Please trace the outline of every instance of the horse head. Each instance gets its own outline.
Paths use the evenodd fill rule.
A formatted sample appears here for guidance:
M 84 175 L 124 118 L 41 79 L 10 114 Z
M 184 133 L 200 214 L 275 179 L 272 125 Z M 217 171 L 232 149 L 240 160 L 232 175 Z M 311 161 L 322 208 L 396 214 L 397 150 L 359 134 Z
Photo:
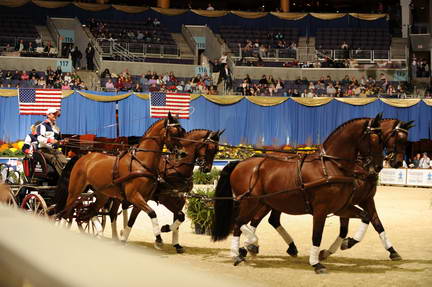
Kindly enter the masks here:
M 413 123 L 414 121 L 405 122 L 393 119 L 383 121 L 384 142 L 386 153 L 387 154 L 385 158 L 388 162 L 392 168 L 397 168 L 402 167 L 407 143 L 408 141 L 408 130 L 414 126 Z
M 165 144 L 168 149 L 173 152 L 177 154 L 179 153 L 179 151 L 182 147 L 181 141 L 180 141 L 185 135 L 185 130 L 180 124 L 177 118 L 172 116 L 170 112 L 169 112 L 167 117 L 164 121 L 164 132 L 163 130 L 165 140 Z
M 197 146 L 196 151 L 196 163 L 199 167 L 200 171 L 205 173 L 210 172 L 212 167 L 214 158 L 218 151 L 219 145 L 219 140 L 221 136 L 225 130 L 219 131 L 208 131 L 201 144 Z
M 370 119 L 365 122 L 363 134 L 359 141 L 358 148 L 359 153 L 358 157 L 364 170 L 370 175 L 376 176 L 380 171 L 383 167 L 384 155 L 383 156 L 384 144 L 382 138 L 381 122 L 382 120 L 382 113 L 380 113 L 374 118 Z

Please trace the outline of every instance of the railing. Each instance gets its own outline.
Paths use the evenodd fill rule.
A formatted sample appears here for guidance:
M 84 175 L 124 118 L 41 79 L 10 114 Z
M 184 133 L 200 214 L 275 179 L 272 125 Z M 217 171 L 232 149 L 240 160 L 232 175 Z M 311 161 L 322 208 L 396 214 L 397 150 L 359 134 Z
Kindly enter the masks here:
M 61 57 L 62 45 L 61 37 L 55 24 L 50 17 L 47 17 L 47 26 L 48 30 L 54 38 L 55 45 L 57 48 L 58 53 L 57 56 Z
M 297 49 L 287 48 L 279 48 L 281 49 L 273 48 L 268 49 L 264 52 L 260 52 L 259 48 L 254 48 L 249 50 L 245 50 L 241 47 L 240 46 L 236 49 L 232 49 L 234 59 L 235 58 L 244 58 L 249 57 L 262 58 L 263 60 L 267 60 L 269 59 L 278 61 L 276 60 L 296 59 L 297 57 Z
M 127 52 L 129 55 L 129 57 L 142 57 L 149 56 L 172 57 L 180 57 L 180 51 L 176 45 L 168 45 L 156 44 L 140 43 L 120 42 L 107 40 L 103 39 L 97 39 L 102 52 L 102 57 L 110 57 L 115 56 L 116 52 L 120 52 L 124 57 Z
M 182 33 L 188 45 L 193 52 L 194 54 L 194 64 L 198 64 L 198 50 L 197 45 L 190 30 L 188 29 L 186 25 L 182 25 Z
M 323 59 L 324 57 L 328 57 L 334 60 L 342 60 L 350 58 L 350 59 L 363 60 L 373 62 L 377 60 L 391 60 L 390 54 L 390 50 L 337 50 L 325 49 L 317 50 L 317 55 L 319 59 Z

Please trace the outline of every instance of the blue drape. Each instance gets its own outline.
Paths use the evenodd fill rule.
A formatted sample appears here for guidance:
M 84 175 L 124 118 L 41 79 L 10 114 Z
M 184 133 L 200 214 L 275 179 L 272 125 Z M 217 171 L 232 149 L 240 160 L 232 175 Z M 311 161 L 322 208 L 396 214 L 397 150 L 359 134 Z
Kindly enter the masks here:
M 231 105 L 221 105 L 208 101 L 203 96 L 191 102 L 191 117 L 180 121 L 183 127 L 188 130 L 201 128 L 214 130 L 221 129 L 226 129 L 221 141 L 233 144 L 245 143 L 282 144 L 320 144 L 338 126 L 348 120 L 361 117 L 372 117 L 382 111 L 387 118 L 397 118 L 404 121 L 415 120 L 415 126 L 409 131 L 409 141 L 415 141 L 432 138 L 432 107 L 427 105 L 422 101 L 412 107 L 404 108 L 392 107 L 378 100 L 367 105 L 355 106 L 334 100 L 324 106 L 310 107 L 299 104 L 290 99 L 281 104 L 270 107 L 265 107 L 254 104 L 246 99 Z M 89 133 L 111 138 L 116 136 L 115 116 L 116 102 L 95 102 L 75 93 L 62 101 L 62 115 L 58 121 L 63 133 L 74 134 L 84 134 Z M 157 120 L 149 117 L 149 101 L 132 95 L 118 103 L 120 136 L 141 136 L 151 124 Z M 0 139 L 11 141 L 23 139 L 28 132 L 31 124 L 38 120 L 44 120 L 43 116 L 19 116 L 17 97 L 0 97 Z

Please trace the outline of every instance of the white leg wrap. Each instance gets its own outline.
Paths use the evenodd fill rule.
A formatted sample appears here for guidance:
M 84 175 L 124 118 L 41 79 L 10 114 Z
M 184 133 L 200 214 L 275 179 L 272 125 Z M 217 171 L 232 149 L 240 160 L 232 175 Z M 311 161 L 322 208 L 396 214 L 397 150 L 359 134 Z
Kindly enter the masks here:
M 172 231 L 172 245 L 175 245 L 179 243 L 179 231 L 180 230 L 176 229 Z
M 386 250 L 390 248 L 391 246 L 392 248 L 392 243 L 390 241 L 387 237 L 385 231 L 383 231 L 383 232 L 379 234 L 379 236 L 383 245 Z
M 121 231 L 120 236 L 121 241 L 126 242 L 128 239 L 129 235 L 131 231 L 131 227 L 127 226 Z
M 153 218 L 152 217 L 151 222 L 152 222 L 154 235 L 156 236 L 160 235 L 161 232 L 160 229 L 157 217 Z
M 248 245 L 254 244 L 258 244 L 258 239 L 256 235 L 254 233 L 250 228 L 250 227 L 246 225 L 242 225 L 240 229 L 245 236 L 246 237 L 245 244 Z
M 293 242 L 293 239 L 292 238 L 282 226 L 280 226 L 276 228 L 277 231 L 284 240 L 288 245 Z
M 117 239 L 118 237 L 117 228 L 117 224 L 116 220 L 112 222 L 111 221 L 112 237 L 113 239 Z
M 100 237 L 103 230 L 102 226 L 97 216 L 96 216 L 92 218 L 91 221 L 93 224 L 95 228 L 96 232 L 96 236 Z
M 238 236 L 233 236 L 232 240 L 231 245 L 230 253 L 231 257 L 235 257 L 239 255 L 239 251 L 240 237 Z
M 312 266 L 319 263 L 319 246 L 312 246 L 310 251 L 310 255 L 309 262 L 311 266 Z
M 354 239 L 360 242 L 364 237 L 369 225 L 370 224 L 368 224 L 361 222 L 361 224 L 358 230 L 354 236 L 353 235 L 353 239 Z
M 333 244 L 332 244 L 328 250 L 329 252 L 333 254 L 334 253 L 339 249 L 343 241 L 343 238 L 339 237 L 338 236 Z
M 123 221 L 123 228 L 125 229 L 127 227 L 128 219 L 128 209 L 124 209 L 123 211 L 122 209 Z
M 175 220 L 173 224 L 170 225 L 170 230 L 173 231 L 178 230 L 178 229 L 182 222 L 178 221 L 180 220 Z

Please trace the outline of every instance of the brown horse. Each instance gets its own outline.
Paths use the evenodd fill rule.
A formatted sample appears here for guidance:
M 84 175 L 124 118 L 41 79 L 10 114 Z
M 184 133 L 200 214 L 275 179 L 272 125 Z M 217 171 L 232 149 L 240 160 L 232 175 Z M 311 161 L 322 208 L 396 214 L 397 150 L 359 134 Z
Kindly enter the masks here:
M 17 206 L 17 204 L 14 196 L 10 188 L 7 184 L 1 183 L 0 184 L 0 205 L 1 203 L 15 207 Z
M 309 262 L 318 274 L 326 271 L 325 267 L 320 263 L 318 258 L 323 229 L 327 215 L 332 213 L 338 216 L 364 218 L 364 213 L 350 204 L 353 194 L 355 160 L 359 154 L 370 159 L 368 166 L 364 169 L 373 170 L 381 168 L 383 160 L 383 143 L 381 139 L 380 128 L 381 118 L 379 114 L 375 119 L 364 118 L 351 120 L 345 123 L 332 132 L 322 145 L 320 153 L 309 155 L 300 155 L 296 158 L 290 157 L 285 158 L 275 157 L 253 158 L 238 162 L 232 162 L 225 167 L 222 172 L 216 188 L 215 198 L 222 198 L 215 201 L 215 218 L 212 239 L 216 241 L 224 239 L 233 231 L 231 250 L 235 266 L 245 259 L 239 252 L 239 244 L 241 232 L 249 236 L 252 231 L 244 226 L 265 206 L 285 213 L 297 215 L 304 214 L 313 214 L 313 228 L 312 245 Z M 229 199 L 233 194 L 235 198 Z
M 179 227 L 186 217 L 182 211 L 185 204 L 185 194 L 189 193 L 193 187 L 193 172 L 195 165 L 198 165 L 200 170 L 206 173 L 211 171 L 214 158 L 218 151 L 218 144 L 220 136 L 224 131 L 211 131 L 203 129 L 198 129 L 187 132 L 181 143 L 187 155 L 183 158 L 179 160 L 173 156 L 163 156 L 159 166 L 159 172 L 161 179 L 151 199 L 162 204 L 170 210 L 173 214 L 173 224 L 162 226 L 161 231 L 166 232 L 172 231 L 172 244 L 177 253 L 184 253 L 184 248 L 178 243 Z M 129 221 L 127 218 L 127 209 L 130 205 L 129 201 L 122 203 L 123 210 L 124 228 L 121 232 L 121 240 L 126 242 L 137 217 L 141 210 L 134 206 Z M 117 199 L 113 204 L 110 211 L 110 216 L 112 228 L 112 237 L 117 239 L 117 211 L 120 203 Z
M 159 175 L 158 168 L 159 163 L 163 146 L 166 145 L 169 150 L 174 151 L 181 147 L 180 138 L 184 136 L 185 131 L 180 125 L 177 119 L 172 117 L 170 113 L 167 118 L 158 121 L 148 128 L 137 147 L 132 147 L 129 151 L 116 156 L 95 152 L 86 155 L 77 160 L 71 171 L 69 182 L 68 191 L 63 191 L 63 194 L 67 193 L 67 201 L 63 211 L 59 215 L 69 218 L 78 197 L 89 188 L 94 191 L 96 197 L 96 201 L 85 218 L 93 218 L 97 212 L 106 202 L 110 198 L 116 198 L 120 200 L 127 200 L 148 214 L 152 220 L 154 227 L 153 229 L 156 237 L 156 245 L 162 242 L 155 212 L 149 207 L 147 203 L 156 189 Z
M 367 176 L 356 180 L 356 189 L 352 201 L 352 205 L 358 205 L 366 211 L 386 250 L 390 253 L 389 257 L 393 260 L 401 260 L 401 257 L 391 244 L 386 235 L 382 224 L 375 209 L 374 196 L 376 192 L 377 178 L 375 172 Z M 402 164 L 408 138 L 408 131 L 412 126 L 412 122 L 403 122 L 396 119 L 384 119 L 381 123 L 382 136 L 386 150 L 389 153 L 388 158 L 391 166 L 397 168 L 403 165 Z M 358 232 L 351 238 L 346 239 L 348 231 L 349 218 L 340 217 L 340 232 L 338 237 L 328 250 L 321 250 L 320 255 L 320 260 L 323 260 L 335 252 L 341 247 L 344 250 L 351 247 L 360 241 L 364 236 L 370 221 L 366 219 L 362 220 L 362 224 Z M 273 209 L 269 218 L 269 222 L 277 231 L 288 245 L 287 253 L 292 256 L 297 256 L 298 251 L 293 239 L 280 224 L 280 220 L 281 212 Z M 250 224 L 249 229 L 253 230 L 253 236 L 246 239 L 246 248 L 253 254 L 258 253 L 258 239 L 254 233 L 258 225 L 271 209 L 267 206 L 256 214 Z M 360 163 L 366 160 L 360 158 Z M 247 252 L 243 250 L 243 253 Z

